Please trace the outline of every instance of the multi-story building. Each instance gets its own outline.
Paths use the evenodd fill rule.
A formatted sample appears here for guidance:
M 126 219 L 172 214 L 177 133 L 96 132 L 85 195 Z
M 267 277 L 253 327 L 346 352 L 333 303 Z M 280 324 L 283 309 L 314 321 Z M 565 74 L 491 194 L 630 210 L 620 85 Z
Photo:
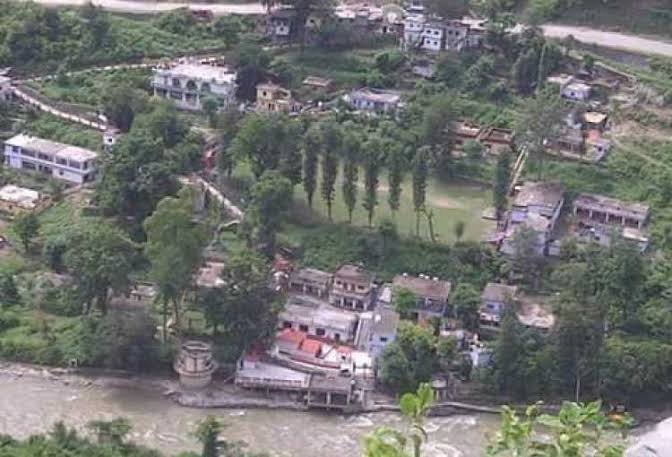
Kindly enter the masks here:
M 475 48 L 481 46 L 485 33 L 484 21 L 467 18 L 460 20 L 443 20 L 432 18 L 419 14 L 410 14 L 404 19 L 402 48 L 406 50 L 419 49 L 434 52 L 445 50 L 459 51 L 469 48 Z
M 510 307 L 514 305 L 517 299 L 518 288 L 514 286 L 496 283 L 488 283 L 482 293 L 481 298 L 481 305 L 479 311 L 479 320 L 481 325 L 486 326 L 497 327 L 500 325 L 502 314 Z
M 4 149 L 4 164 L 12 168 L 40 172 L 58 179 L 78 184 L 94 181 L 97 170 L 97 153 L 83 148 L 34 137 L 24 134 L 19 134 L 6 141 Z
M 536 182 L 527 182 L 522 185 L 514 199 L 511 210 L 511 222 L 515 224 L 523 222 L 529 214 L 537 214 L 549 220 L 552 227 L 554 227 L 564 203 L 564 187 L 558 183 Z
M 357 314 L 343 310 L 336 309 L 324 303 L 306 296 L 291 296 L 279 316 L 280 327 L 284 329 L 290 329 L 327 340 L 342 342 L 354 341 L 358 320 Z
M 311 295 L 320 298 L 327 299 L 332 278 L 332 274 L 312 268 L 304 268 L 299 270 L 292 272 L 289 278 L 289 291 L 306 295 Z
M 236 73 L 228 68 L 192 62 L 187 62 L 165 67 L 155 68 L 151 84 L 154 90 L 154 95 L 160 97 L 172 100 L 179 108 L 189 110 L 201 110 L 205 99 L 211 98 L 216 100 L 220 106 L 227 106 L 235 101 L 236 85 Z
M 330 296 L 330 303 L 336 306 L 352 309 L 358 311 L 364 311 L 372 308 L 373 290 L 373 274 L 359 266 L 351 265 L 342 265 L 335 273 Z
M 439 318 L 444 317 L 451 289 L 451 283 L 434 278 L 422 275 L 417 277 L 405 274 L 395 276 L 393 280 L 394 294 L 404 289 L 410 291 L 416 298 L 416 303 L 415 308 L 412 312 L 414 319 L 421 321 L 425 321 L 431 318 Z
M 266 83 L 257 85 L 257 111 L 264 112 L 278 112 L 291 114 L 300 112 L 301 108 L 301 104 L 293 99 L 291 91 L 283 88 L 275 84 Z

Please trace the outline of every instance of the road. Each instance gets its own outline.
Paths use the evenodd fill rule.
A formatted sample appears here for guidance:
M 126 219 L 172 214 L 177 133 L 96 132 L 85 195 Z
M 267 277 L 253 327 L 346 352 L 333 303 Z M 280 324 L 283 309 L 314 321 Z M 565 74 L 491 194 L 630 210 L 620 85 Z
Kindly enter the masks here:
M 643 54 L 658 54 L 672 58 L 672 42 L 668 42 L 615 32 L 602 31 L 584 27 L 549 24 L 542 26 L 546 35 L 553 38 L 564 38 L 571 35 L 581 42 Z M 201 10 L 209 10 L 216 15 L 239 14 L 247 15 L 262 14 L 266 11 L 261 3 L 248 3 L 244 4 L 222 3 L 217 4 L 192 2 L 171 2 L 139 0 L 92 0 L 92 3 L 111 11 L 140 14 L 155 14 L 182 7 Z M 47 6 L 81 6 L 90 0 L 33 0 Z M 17 2 L 27 0 L 12 0 Z
M 260 3 L 230 4 L 223 3 L 219 4 L 191 2 L 187 3 L 177 2 L 163 2 L 128 0 L 90 0 L 94 5 L 100 6 L 109 11 L 136 14 L 156 14 L 182 7 L 186 7 L 197 10 L 207 10 L 211 11 L 216 15 L 226 15 L 231 14 L 252 15 L 265 13 L 266 9 Z M 81 6 L 89 2 L 89 0 L 35 0 L 35 2 L 48 6 Z M 12 0 L 19 2 L 28 0 Z
M 564 38 L 571 35 L 579 41 L 589 44 L 596 44 L 604 47 L 613 48 L 636 53 L 645 54 L 657 54 L 669 57 L 672 57 L 672 42 L 669 42 L 620 33 L 596 30 L 584 27 L 548 24 L 542 26 L 545 35 L 552 38 Z

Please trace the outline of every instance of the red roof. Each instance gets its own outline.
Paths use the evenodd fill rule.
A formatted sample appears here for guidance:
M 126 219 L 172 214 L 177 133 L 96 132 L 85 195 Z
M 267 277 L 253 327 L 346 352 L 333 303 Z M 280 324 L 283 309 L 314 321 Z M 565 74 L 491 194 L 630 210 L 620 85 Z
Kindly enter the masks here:
M 320 353 L 322 347 L 322 343 L 317 340 L 307 338 L 304 339 L 299 348 L 302 351 L 310 354 L 317 357 Z
M 302 332 L 289 328 L 285 328 L 277 335 L 276 339 L 281 341 L 291 343 L 295 343 L 298 347 L 306 338 L 306 334 Z

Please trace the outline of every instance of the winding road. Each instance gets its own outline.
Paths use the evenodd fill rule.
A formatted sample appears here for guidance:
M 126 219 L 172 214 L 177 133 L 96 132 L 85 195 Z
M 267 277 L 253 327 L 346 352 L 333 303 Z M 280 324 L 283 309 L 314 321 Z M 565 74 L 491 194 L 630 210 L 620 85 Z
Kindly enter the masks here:
M 585 27 L 551 24 L 541 26 L 548 37 L 561 39 L 571 35 L 576 39 L 581 42 L 643 54 L 658 54 L 672 58 L 672 42 L 662 40 L 615 32 L 597 30 Z M 168 1 L 136 0 L 91 0 L 92 3 L 110 11 L 134 14 L 156 14 L 178 8 L 185 7 L 196 10 L 209 10 L 215 15 L 239 14 L 248 15 L 263 14 L 267 9 L 260 3 L 212 3 Z M 81 6 L 90 0 L 32 0 L 47 6 Z M 29 0 L 12 0 L 18 2 Z

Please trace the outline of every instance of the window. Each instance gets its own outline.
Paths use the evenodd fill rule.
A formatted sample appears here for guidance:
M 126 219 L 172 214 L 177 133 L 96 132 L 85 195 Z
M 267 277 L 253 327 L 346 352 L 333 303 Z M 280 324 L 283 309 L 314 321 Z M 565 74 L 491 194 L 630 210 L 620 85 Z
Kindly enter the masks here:
M 89 164 L 88 162 L 84 162 L 83 165 L 83 169 L 86 170 L 89 168 Z
M 47 154 L 39 153 L 38 156 L 38 158 L 45 161 L 49 161 L 49 162 L 53 161 L 53 158 Z
M 57 158 L 56 160 L 57 164 L 67 166 L 67 160 L 61 158 Z
M 300 324 L 299 326 L 299 330 L 302 332 L 307 333 L 308 331 L 308 326 L 303 324 Z
M 291 329 L 292 327 L 292 323 L 288 321 L 284 321 L 283 324 L 283 328 L 287 329 L 287 328 Z
M 16 153 L 20 153 L 21 152 L 20 148 L 16 146 L 12 146 L 11 148 L 12 152 Z
M 379 341 L 382 343 L 384 343 L 388 342 L 388 338 L 386 337 L 379 337 Z
M 335 333 L 334 336 L 334 340 L 338 342 L 339 341 L 341 340 L 341 337 L 339 333 Z
M 81 164 L 79 162 L 73 161 L 69 161 L 68 164 L 71 168 L 80 169 L 82 168 Z
M 324 336 L 326 333 L 325 329 L 321 328 L 316 328 L 316 330 L 315 332 L 317 336 Z
M 30 162 L 24 161 L 22 161 L 21 164 L 22 168 L 25 169 L 32 170 L 36 170 L 36 168 L 35 164 Z
M 35 157 L 35 152 L 28 150 L 22 150 L 21 153 L 22 155 L 30 157 Z M 16 152 L 18 152 L 17 150 Z M 18 151 L 18 148 L 17 149 Z

